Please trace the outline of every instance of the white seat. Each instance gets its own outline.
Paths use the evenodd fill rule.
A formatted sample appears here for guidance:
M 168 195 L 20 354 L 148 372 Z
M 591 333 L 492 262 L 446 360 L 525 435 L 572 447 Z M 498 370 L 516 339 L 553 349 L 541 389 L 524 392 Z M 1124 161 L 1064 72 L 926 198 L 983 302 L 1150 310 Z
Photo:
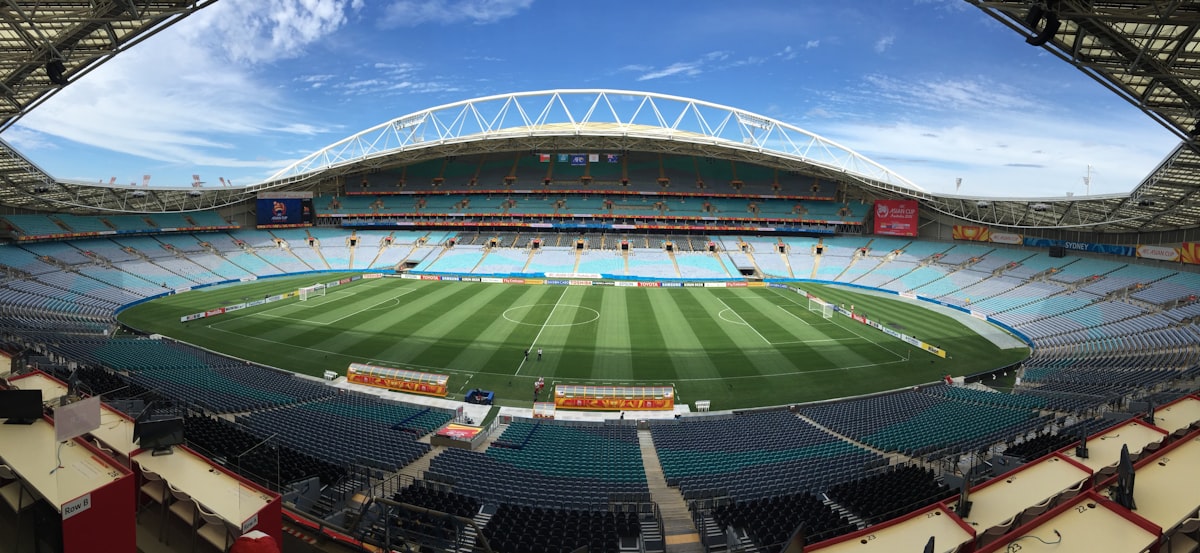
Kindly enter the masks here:
M 176 500 L 171 503 L 168 510 L 174 516 L 179 518 L 188 524 L 192 538 L 193 548 L 195 541 L 195 530 L 197 518 L 197 505 L 194 499 L 188 494 L 177 489 L 168 482 L 167 487 L 171 496 Z M 168 539 L 171 533 L 168 532 Z M 169 538 L 166 543 L 169 545 Z
M 14 513 L 19 513 L 33 506 L 35 499 L 32 494 L 26 494 L 25 489 L 18 475 L 8 465 L 0 465 L 0 480 L 11 480 L 13 481 L 0 487 L 0 497 L 3 497 L 4 501 Z
M 13 481 L 0 487 L 0 496 L 8 506 L 17 515 L 15 527 L 19 537 L 20 531 L 20 521 L 22 512 L 31 508 L 35 505 L 37 499 L 31 490 L 28 494 L 19 476 L 9 466 L 0 464 L 0 480 L 11 480 Z M 17 551 L 20 545 L 20 539 L 15 539 L 13 543 L 13 550 Z
M 197 531 L 197 535 L 205 541 L 223 552 L 228 550 L 233 539 L 234 535 L 231 527 L 224 519 L 217 515 L 206 510 L 202 505 L 198 505 L 198 511 L 200 520 L 202 524 Z
M 162 541 L 162 536 L 166 523 L 165 516 L 167 505 L 169 504 L 170 498 L 167 482 L 158 474 L 148 470 L 142 470 L 141 474 L 143 482 L 139 489 L 140 493 L 145 495 L 151 499 L 151 501 L 159 507 L 159 540 Z

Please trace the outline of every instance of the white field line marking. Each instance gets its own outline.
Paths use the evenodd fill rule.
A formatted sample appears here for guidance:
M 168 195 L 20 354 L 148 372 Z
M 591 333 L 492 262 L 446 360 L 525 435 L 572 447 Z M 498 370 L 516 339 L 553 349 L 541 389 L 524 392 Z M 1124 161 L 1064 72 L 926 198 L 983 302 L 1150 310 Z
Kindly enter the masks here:
M 882 345 L 846 326 L 835 322 L 836 325 L 844 329 L 874 345 L 895 356 L 901 361 L 906 361 L 906 358 Z M 803 306 L 791 298 L 775 289 L 772 289 L 775 293 L 796 304 Z M 839 315 L 835 313 L 832 320 L 836 321 Z
M 396 300 L 413 291 L 411 290 L 401 290 L 400 293 L 392 297 L 382 300 L 367 307 L 360 309 L 331 321 L 325 322 L 316 322 L 303 319 L 296 319 L 290 316 L 269 314 L 256 313 L 249 316 L 252 317 L 280 318 L 291 320 L 298 323 L 319 326 L 323 326 L 332 324 L 361 313 L 375 308 L 387 302 Z
M 565 295 L 566 291 L 570 289 L 570 287 L 563 287 L 563 291 L 555 303 L 551 311 L 547 316 L 545 320 L 527 351 L 533 352 L 534 346 L 548 325 L 553 315 L 559 304 Z M 517 370 L 514 374 L 514 376 L 519 376 L 522 369 L 527 360 L 527 355 L 519 365 Z
M 222 329 L 213 328 L 213 330 L 230 334 L 246 339 L 270 343 L 293 349 L 300 349 L 328 354 L 383 366 L 423 369 L 430 371 L 445 372 L 456 374 L 473 375 L 483 374 L 494 376 L 503 376 L 533 379 L 539 378 L 531 375 L 527 376 L 510 375 L 479 370 L 470 370 L 430 366 L 408 363 L 400 363 L 379 359 L 362 359 L 356 356 L 339 352 L 317 348 L 295 345 L 256 336 L 252 336 Z M 688 378 L 678 379 L 677 382 L 696 382 L 766 378 L 850 370 L 862 368 L 879 367 L 906 361 L 902 359 L 897 361 L 864 364 L 846 367 L 841 367 L 798 372 L 794 371 L 787 371 L 776 373 L 722 377 Z M 571 380 L 583 383 L 598 383 L 611 382 L 611 379 L 581 378 L 575 378 Z M 631 384 L 646 382 L 637 380 L 629 380 Z
M 769 345 L 773 345 L 771 341 L 767 339 L 743 317 L 734 310 L 719 297 L 715 296 L 712 296 L 728 310 L 738 317 L 749 328 L 765 342 Z

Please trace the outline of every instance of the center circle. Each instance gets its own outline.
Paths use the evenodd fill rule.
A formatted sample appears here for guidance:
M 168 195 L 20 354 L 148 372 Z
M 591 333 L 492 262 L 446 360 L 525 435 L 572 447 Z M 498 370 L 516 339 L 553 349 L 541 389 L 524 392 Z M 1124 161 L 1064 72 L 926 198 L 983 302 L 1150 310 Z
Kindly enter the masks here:
M 582 306 L 561 304 L 532 304 L 509 308 L 502 313 L 504 319 L 516 324 L 540 327 L 564 327 L 581 325 L 590 323 L 599 319 L 599 312 L 594 309 Z M 585 320 L 566 323 L 552 323 L 549 318 L 560 319 L 560 315 L 565 313 L 568 320 L 573 320 L 580 310 L 591 312 L 592 318 Z

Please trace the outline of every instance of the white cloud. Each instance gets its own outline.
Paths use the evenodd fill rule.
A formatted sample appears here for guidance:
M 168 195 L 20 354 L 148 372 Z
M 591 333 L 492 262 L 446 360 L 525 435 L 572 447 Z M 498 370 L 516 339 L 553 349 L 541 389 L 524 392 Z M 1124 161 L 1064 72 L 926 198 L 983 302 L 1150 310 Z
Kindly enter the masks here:
M 889 34 L 879 38 L 874 45 L 874 51 L 877 53 L 883 53 L 893 45 L 895 41 L 895 34 Z
M 655 69 L 651 66 L 639 65 L 627 65 L 621 68 L 622 71 L 632 71 L 642 73 L 635 80 L 640 81 L 647 81 L 676 75 L 695 76 L 703 73 L 707 64 L 725 61 L 732 55 L 730 51 L 713 51 L 702 55 L 696 60 L 676 62 L 660 69 Z M 761 63 L 762 59 L 754 58 L 733 62 L 730 66 L 744 65 L 752 63 Z
M 190 16 L 186 25 L 178 26 L 179 32 L 187 36 L 190 43 L 203 45 L 215 51 L 223 51 L 232 61 L 256 63 L 296 57 L 302 54 L 307 45 L 335 31 L 347 22 L 347 12 L 356 12 L 363 7 L 363 0 L 223 0 Z
M 819 47 L 820 43 L 820 41 L 815 39 L 814 40 L 810 40 L 806 42 L 805 47 L 807 49 L 811 49 Z
M 1059 197 L 1068 192 L 1083 195 L 1082 177 L 1089 163 L 1096 173 L 1091 193 L 1128 193 L 1177 143 L 1177 138 L 1157 126 L 1147 125 L 1137 110 L 1100 109 L 1106 117 L 1084 119 L 1021 87 L 978 76 L 903 78 L 875 74 L 865 77 L 861 86 L 823 96 L 803 116 L 811 121 L 807 128 L 853 149 L 932 192 L 955 194 L 955 178 L 963 178 L 962 195 L 984 196 Z
M 44 151 L 46 142 L 60 139 L 145 159 L 149 166 L 249 168 L 265 171 L 285 165 L 287 160 L 240 157 L 240 141 L 317 135 L 327 130 L 311 123 L 289 123 L 304 117 L 288 110 L 277 86 L 264 83 L 258 71 L 260 64 L 301 55 L 307 45 L 345 24 L 347 13 L 361 8 L 362 0 L 223 0 L 189 17 L 186 25 L 173 26 L 137 47 L 123 53 L 64 89 L 28 115 L 4 135 L 20 147 Z M 334 79 L 331 75 L 315 74 L 293 79 L 314 87 Z M 98 173 L 107 174 L 110 168 L 94 167 Z M 148 68 L 170 68 L 158 72 Z
M 985 110 L 1032 108 L 1036 104 L 1027 92 L 1005 83 L 974 77 L 912 79 L 906 80 L 876 74 L 865 77 L 865 89 L 862 94 L 876 102 L 885 102 L 908 108 L 925 109 L 940 112 L 951 110 L 974 112 Z
M 1092 194 L 1129 192 L 1175 143 L 1166 132 L 1144 132 L 1137 136 L 1115 131 L 1108 120 L 1095 124 L 1038 115 L 1026 116 L 1013 112 L 1005 112 L 964 122 L 922 121 L 875 125 L 857 122 L 823 127 L 820 132 L 872 159 L 931 192 L 955 194 L 955 178 L 963 178 L 961 194 L 976 196 L 1059 197 L 1068 193 L 1085 194 L 1082 179 L 1088 165 L 1093 165 Z
M 456 23 L 489 24 L 511 17 L 532 6 L 533 0 L 395 0 L 386 9 L 382 24 L 386 27 L 412 27 L 428 23 L 445 24 L 452 24 Z
M 785 61 L 793 60 L 797 57 L 797 53 L 790 45 L 785 47 L 782 51 L 776 53 L 775 55 Z
M 636 81 L 643 81 L 656 79 L 681 74 L 689 76 L 694 76 L 701 73 L 702 62 L 693 61 L 691 62 L 676 62 L 664 68 L 647 72 L 637 77 Z

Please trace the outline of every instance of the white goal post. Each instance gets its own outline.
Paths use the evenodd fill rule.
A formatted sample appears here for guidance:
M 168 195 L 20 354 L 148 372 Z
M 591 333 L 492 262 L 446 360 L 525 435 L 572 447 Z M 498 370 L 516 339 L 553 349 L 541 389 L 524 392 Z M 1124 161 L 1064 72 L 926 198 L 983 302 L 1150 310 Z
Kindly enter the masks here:
M 323 284 L 317 284 L 312 286 L 302 287 L 298 289 L 299 297 L 299 301 L 306 301 L 312 297 L 323 297 L 326 293 L 326 286 Z
M 825 319 L 832 319 L 834 308 L 832 304 L 815 297 L 809 296 L 808 310 L 811 312 L 818 313 Z

